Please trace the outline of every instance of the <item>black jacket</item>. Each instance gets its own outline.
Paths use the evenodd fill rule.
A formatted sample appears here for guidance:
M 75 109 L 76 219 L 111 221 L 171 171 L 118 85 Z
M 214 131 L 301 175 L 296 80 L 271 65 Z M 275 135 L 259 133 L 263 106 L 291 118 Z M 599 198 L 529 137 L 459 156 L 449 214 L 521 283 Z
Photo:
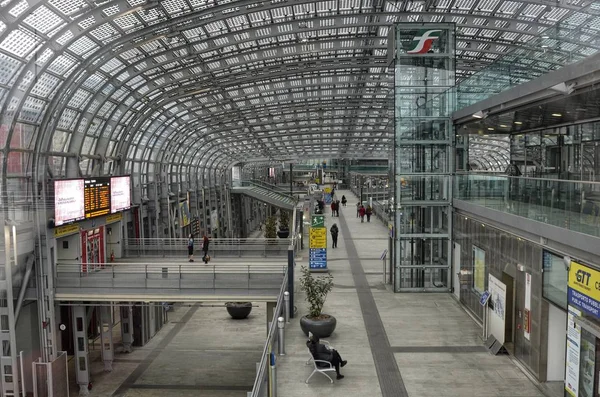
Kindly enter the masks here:
M 306 343 L 312 355 L 315 360 L 322 360 L 326 361 L 331 362 L 333 357 L 333 353 L 324 345 L 310 340 L 306 342 Z
M 337 226 L 338 225 L 333 225 L 330 229 L 331 234 L 335 236 L 337 236 L 339 232 L 339 230 Z

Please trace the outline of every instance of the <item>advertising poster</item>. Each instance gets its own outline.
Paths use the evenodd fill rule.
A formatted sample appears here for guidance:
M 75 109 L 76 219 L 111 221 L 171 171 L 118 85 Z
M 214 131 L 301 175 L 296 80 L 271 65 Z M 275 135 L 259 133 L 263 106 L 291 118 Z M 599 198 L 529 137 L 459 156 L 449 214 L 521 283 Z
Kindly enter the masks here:
M 581 335 L 581 327 L 575 322 L 575 318 L 580 316 L 581 312 L 572 306 L 568 306 L 567 337 L 566 363 L 565 374 L 565 389 L 572 397 L 578 397 L 579 376 Z
M 477 292 L 482 293 L 485 291 L 485 251 L 473 245 L 473 257 L 474 279 L 474 288 Z
M 531 326 L 531 311 L 530 313 L 531 307 L 531 273 L 525 273 L 525 290 L 524 321 L 523 330 L 524 328 L 524 337 L 528 340 L 530 340 Z
M 215 236 L 217 232 L 218 228 L 218 214 L 217 210 L 213 210 L 211 213 L 210 218 L 210 222 L 211 232 L 213 236 Z
M 81 220 L 85 218 L 84 185 L 84 179 L 75 179 L 73 180 L 58 180 L 54 181 L 54 191 L 55 197 L 54 201 L 55 209 L 55 226 L 59 226 L 72 221 Z
M 179 203 L 179 209 L 181 217 L 181 227 L 184 227 L 189 225 L 191 221 L 191 215 L 189 211 L 188 203 L 189 202 L 185 201 Z
M 490 297 L 488 303 L 490 310 L 488 310 L 489 316 L 489 331 L 502 345 L 505 341 L 505 318 L 506 296 L 506 285 L 494 276 L 490 274 L 488 280 L 488 289 L 490 293 Z
M 129 209 L 131 206 L 131 197 L 130 176 L 124 176 L 122 177 L 112 177 L 110 182 L 111 190 L 111 213 L 115 213 L 121 211 Z

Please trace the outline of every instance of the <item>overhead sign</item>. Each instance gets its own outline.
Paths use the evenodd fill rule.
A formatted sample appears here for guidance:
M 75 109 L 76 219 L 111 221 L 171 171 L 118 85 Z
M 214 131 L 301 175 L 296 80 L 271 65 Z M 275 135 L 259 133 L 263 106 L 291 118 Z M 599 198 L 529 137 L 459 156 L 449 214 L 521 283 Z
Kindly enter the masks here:
M 419 54 L 424 54 L 428 53 L 431 49 L 433 42 L 439 38 L 442 34 L 442 30 L 438 29 L 432 29 L 428 30 L 424 29 L 425 30 L 419 30 L 413 39 L 408 50 L 405 53 L 414 55 Z
M 106 224 L 108 224 L 116 222 L 121 220 L 122 218 L 122 213 L 115 213 L 117 214 L 113 214 L 106 216 Z
M 600 318 L 600 272 L 586 266 L 580 264 L 571 260 L 568 279 L 568 303 L 589 315 Z
M 78 233 L 80 229 L 79 225 L 77 224 L 71 224 L 69 225 L 62 226 L 54 229 L 54 237 L 56 238 L 66 236 L 72 234 Z

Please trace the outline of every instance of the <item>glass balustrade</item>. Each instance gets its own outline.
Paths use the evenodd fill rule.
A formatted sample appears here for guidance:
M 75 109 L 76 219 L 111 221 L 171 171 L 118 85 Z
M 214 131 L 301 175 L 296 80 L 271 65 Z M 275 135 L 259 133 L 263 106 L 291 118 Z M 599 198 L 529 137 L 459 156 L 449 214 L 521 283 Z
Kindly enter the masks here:
M 549 179 L 541 178 L 530 178 L 490 175 L 464 174 L 454 176 L 454 199 L 468 201 L 478 205 L 575 231 L 600 237 L 600 183 Z

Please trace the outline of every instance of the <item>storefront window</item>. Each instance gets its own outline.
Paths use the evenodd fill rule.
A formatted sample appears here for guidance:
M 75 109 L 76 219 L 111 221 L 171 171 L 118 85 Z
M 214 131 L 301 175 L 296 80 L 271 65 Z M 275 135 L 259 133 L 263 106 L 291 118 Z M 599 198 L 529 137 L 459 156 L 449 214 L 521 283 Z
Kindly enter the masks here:
M 562 257 L 545 250 L 543 252 L 543 297 L 560 307 L 567 309 L 567 283 L 568 281 L 567 270 Z

